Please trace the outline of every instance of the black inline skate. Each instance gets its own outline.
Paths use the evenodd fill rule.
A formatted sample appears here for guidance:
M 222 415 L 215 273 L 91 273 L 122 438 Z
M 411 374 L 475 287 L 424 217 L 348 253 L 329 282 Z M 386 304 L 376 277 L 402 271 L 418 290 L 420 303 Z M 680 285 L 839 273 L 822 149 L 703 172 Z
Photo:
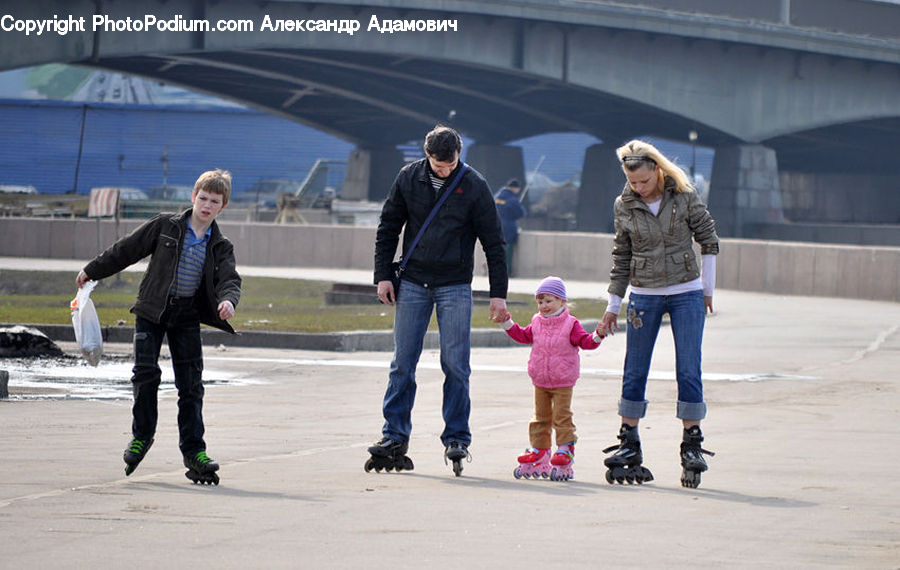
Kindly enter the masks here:
M 403 442 L 391 439 L 387 437 L 383 437 L 379 442 L 369 447 L 368 452 L 372 455 L 366 462 L 364 466 L 365 471 L 369 472 L 374 469 L 377 472 L 394 470 L 398 472 L 405 470 L 409 471 L 414 469 L 413 461 L 406 454 L 408 450 L 408 442 Z
M 703 454 L 714 456 L 716 453 L 703 449 L 700 445 L 704 439 L 701 430 L 699 426 L 693 426 L 688 429 L 684 429 L 680 453 L 683 470 L 681 481 L 683 487 L 690 488 L 695 488 L 699 487 L 701 480 L 701 473 L 707 470 L 708 466 Z
M 629 426 L 623 423 L 617 437 L 622 442 L 618 445 L 613 445 L 603 449 L 604 454 L 616 450 L 613 455 L 605 459 L 604 463 L 607 468 L 606 479 L 609 484 L 617 483 L 622 484 L 626 482 L 630 484 L 648 482 L 654 479 L 650 470 L 642 466 L 643 457 L 642 457 L 640 440 L 637 426 Z
M 218 485 L 220 480 L 216 472 L 219 468 L 219 464 L 208 457 L 205 450 L 190 454 L 186 454 L 183 459 L 184 465 L 188 470 L 184 475 L 195 484 L 203 484 Z
M 154 442 L 153 438 L 146 440 L 142 440 L 134 438 L 124 452 L 123 459 L 126 464 L 125 471 L 127 477 L 137 468 Z
M 444 461 L 445 459 L 445 465 L 449 459 L 452 462 L 454 475 L 460 477 L 463 470 L 462 460 L 467 459 L 471 463 L 471 455 L 468 450 L 467 445 L 456 441 L 450 441 L 445 448 Z

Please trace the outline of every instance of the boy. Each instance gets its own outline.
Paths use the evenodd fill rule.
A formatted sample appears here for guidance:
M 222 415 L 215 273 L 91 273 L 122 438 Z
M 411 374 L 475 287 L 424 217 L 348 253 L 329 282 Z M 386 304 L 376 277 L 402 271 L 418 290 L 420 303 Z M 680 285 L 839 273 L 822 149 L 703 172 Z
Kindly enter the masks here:
M 157 395 L 161 373 L 158 362 L 163 336 L 168 338 L 178 397 L 179 446 L 188 469 L 186 476 L 195 483 L 218 484 L 218 464 L 207 456 L 202 415 L 203 386 L 202 381 L 202 348 L 199 326 L 201 322 L 234 334 L 234 330 L 226 321 L 233 317 L 240 297 L 241 279 L 236 270 L 232 243 L 220 233 L 215 217 L 227 207 L 231 190 L 231 173 L 221 170 L 205 171 L 195 183 L 191 200 L 194 207 L 179 214 L 163 213 L 146 222 L 103 252 L 85 266 L 75 279 L 79 288 L 90 279 L 99 280 L 115 274 L 149 255 L 151 259 L 142 280 L 136 302 L 130 311 L 136 315 L 134 343 L 135 362 L 132 379 L 134 396 L 132 429 L 133 439 L 123 454 L 129 476 L 143 459 L 153 442 L 158 418 Z

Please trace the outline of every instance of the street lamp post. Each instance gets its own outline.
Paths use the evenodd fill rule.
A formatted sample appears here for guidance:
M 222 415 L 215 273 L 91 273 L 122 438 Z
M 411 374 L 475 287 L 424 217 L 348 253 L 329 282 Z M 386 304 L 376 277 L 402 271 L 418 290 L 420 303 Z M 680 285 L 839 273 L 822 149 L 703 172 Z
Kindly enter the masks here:
M 691 140 L 692 154 L 691 166 L 690 168 L 691 182 L 693 183 L 695 179 L 696 153 L 696 142 L 698 138 L 698 134 L 696 130 L 691 130 L 688 135 L 690 142 Z

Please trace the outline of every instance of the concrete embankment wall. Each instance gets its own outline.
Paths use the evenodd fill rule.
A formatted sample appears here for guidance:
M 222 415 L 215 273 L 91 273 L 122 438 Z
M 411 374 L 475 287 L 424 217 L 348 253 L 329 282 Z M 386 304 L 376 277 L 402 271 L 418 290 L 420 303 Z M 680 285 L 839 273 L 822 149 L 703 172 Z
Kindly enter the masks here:
M 855 246 L 754 240 L 723 239 L 717 263 L 717 286 L 722 288 L 783 294 L 857 298 L 900 302 L 900 247 Z M 283 225 L 256 223 L 222 222 L 222 231 L 234 242 L 238 265 L 371 269 L 376 228 L 338 225 Z M 0 223 L 0 256 L 89 260 L 101 250 L 139 225 L 140 220 L 125 220 L 116 225 L 112 220 L 1 218 Z M 575 280 L 608 281 L 613 239 L 611 234 L 566 232 L 522 232 L 514 263 L 517 277 L 541 277 L 552 274 Z M 475 268 L 481 268 L 483 255 L 478 248 Z

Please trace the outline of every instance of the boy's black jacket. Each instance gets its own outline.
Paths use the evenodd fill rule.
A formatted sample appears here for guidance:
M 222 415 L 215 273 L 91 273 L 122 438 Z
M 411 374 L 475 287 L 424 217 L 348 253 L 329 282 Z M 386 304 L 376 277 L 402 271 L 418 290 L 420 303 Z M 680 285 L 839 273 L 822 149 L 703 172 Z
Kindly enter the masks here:
M 491 297 L 506 298 L 508 283 L 505 258 L 505 243 L 497 210 L 487 182 L 478 172 L 470 168 L 435 216 L 412 255 L 404 273 L 404 278 L 431 287 L 471 283 L 474 269 L 474 250 L 476 239 L 482 243 L 488 263 Z M 402 168 L 387 196 L 376 233 L 374 282 L 390 279 L 392 274 L 391 267 L 402 230 L 404 235 L 403 252 L 407 251 L 412 240 L 427 217 L 439 196 L 435 191 L 428 176 L 427 159 L 421 159 Z M 461 163 L 448 177 L 448 182 L 455 177 Z
M 85 266 L 84 270 L 90 279 L 99 280 L 115 274 L 148 256 L 152 256 L 139 288 L 138 297 L 130 312 L 159 324 L 165 310 L 169 291 L 176 277 L 176 271 L 192 209 L 179 214 L 162 213 L 149 220 L 115 243 Z M 212 230 L 208 244 L 201 285 L 196 294 L 196 306 L 202 323 L 212 326 L 233 334 L 234 330 L 229 323 L 219 317 L 217 309 L 219 303 L 227 299 L 237 308 L 241 292 L 241 278 L 237 272 L 232 244 L 220 231 L 214 220 L 211 225 Z

